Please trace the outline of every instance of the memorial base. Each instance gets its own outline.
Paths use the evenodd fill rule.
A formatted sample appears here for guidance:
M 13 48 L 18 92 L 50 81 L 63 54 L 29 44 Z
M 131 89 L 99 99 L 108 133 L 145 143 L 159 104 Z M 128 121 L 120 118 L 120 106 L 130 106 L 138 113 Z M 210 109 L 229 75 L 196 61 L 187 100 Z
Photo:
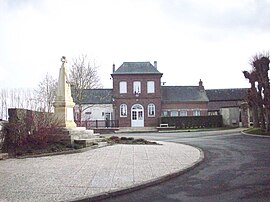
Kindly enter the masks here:
M 97 137 L 95 136 L 94 135 L 94 131 L 92 130 L 86 130 L 86 128 L 85 127 L 81 127 L 69 128 L 63 127 L 62 129 L 61 127 L 60 135 L 58 136 L 60 139 L 60 141 L 66 144 L 73 144 L 74 142 L 74 140 L 87 139 L 92 139 Z

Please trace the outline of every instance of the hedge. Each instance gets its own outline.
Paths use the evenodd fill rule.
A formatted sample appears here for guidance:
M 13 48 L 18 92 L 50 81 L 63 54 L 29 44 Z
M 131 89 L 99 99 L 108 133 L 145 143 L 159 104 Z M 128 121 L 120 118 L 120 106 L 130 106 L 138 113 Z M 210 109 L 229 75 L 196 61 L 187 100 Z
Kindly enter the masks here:
M 222 127 L 222 116 L 220 115 L 217 115 L 213 116 L 192 116 L 172 117 L 160 117 L 159 120 L 159 124 L 168 124 L 169 126 L 173 126 L 177 128 L 177 129 L 194 128 L 213 128 Z

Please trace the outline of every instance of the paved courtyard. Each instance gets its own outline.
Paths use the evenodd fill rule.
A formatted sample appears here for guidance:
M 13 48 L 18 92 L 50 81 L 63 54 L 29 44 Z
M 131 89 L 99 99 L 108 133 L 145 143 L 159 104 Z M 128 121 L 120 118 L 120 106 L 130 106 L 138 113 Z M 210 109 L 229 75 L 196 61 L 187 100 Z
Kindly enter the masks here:
M 168 175 L 179 172 L 188 168 L 197 163 L 203 159 L 203 153 L 198 149 L 184 144 L 168 143 L 162 142 L 162 145 L 119 145 L 109 146 L 80 153 L 45 157 L 20 159 L 8 159 L 0 162 L 0 174 L 1 178 L 0 185 L 0 201 L 69 201 L 92 197 L 137 186 L 146 183 L 154 181 Z

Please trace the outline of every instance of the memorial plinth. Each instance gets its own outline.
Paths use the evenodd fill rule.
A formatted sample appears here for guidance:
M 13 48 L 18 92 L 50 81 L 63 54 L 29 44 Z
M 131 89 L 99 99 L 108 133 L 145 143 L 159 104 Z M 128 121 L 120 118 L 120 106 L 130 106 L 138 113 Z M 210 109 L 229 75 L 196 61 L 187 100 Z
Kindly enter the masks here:
M 70 82 L 68 78 L 68 70 L 66 66 L 67 61 L 65 57 L 63 56 L 61 60 L 62 61 L 62 65 L 60 69 L 58 82 L 56 98 L 54 104 L 54 109 L 56 118 L 58 119 L 59 125 L 62 129 L 61 134 L 58 135 L 61 137 L 61 141 L 69 144 L 73 144 L 75 139 L 76 140 L 82 140 L 89 141 L 90 139 L 94 140 L 94 134 L 93 130 L 88 130 L 87 131 L 85 127 L 76 127 L 76 123 L 74 122 L 73 109 L 75 105 L 72 98 L 71 93 Z

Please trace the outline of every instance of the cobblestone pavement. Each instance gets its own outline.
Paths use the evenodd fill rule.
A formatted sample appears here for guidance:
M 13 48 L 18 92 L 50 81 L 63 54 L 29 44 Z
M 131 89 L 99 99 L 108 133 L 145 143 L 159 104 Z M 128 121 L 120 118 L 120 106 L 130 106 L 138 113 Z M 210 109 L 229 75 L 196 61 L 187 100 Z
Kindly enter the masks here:
M 161 142 L 162 145 L 120 145 L 109 146 L 80 153 L 36 158 L 16 159 L 8 159 L 0 162 L 0 201 L 69 201 L 92 197 L 134 187 L 160 179 L 164 177 L 184 170 L 194 165 L 203 159 L 203 153 L 199 149 L 183 144 L 169 143 Z

